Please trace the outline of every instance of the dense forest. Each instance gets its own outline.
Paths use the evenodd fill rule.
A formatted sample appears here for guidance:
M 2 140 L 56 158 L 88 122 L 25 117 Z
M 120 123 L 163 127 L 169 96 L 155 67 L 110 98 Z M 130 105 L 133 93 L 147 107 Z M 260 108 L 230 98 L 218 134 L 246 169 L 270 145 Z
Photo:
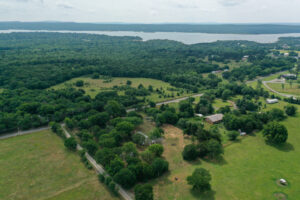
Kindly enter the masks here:
M 157 40 L 142 42 L 140 38 L 134 37 L 112 37 L 101 35 L 78 34 L 44 33 L 13 33 L 11 34 L 0 34 L 0 87 L 4 88 L 13 89 L 24 87 L 30 89 L 44 89 L 75 77 L 95 73 L 117 77 L 144 77 L 157 79 L 166 81 L 177 87 L 185 88 L 195 92 L 200 88 L 215 88 L 220 81 L 212 74 L 206 78 L 201 74 L 219 70 L 224 70 L 227 66 L 223 67 L 211 61 L 226 63 L 231 60 L 240 61 L 244 55 L 248 55 L 255 68 L 248 68 L 252 71 L 248 79 L 254 78 L 257 75 L 261 75 L 286 69 L 291 68 L 291 63 L 296 62 L 291 58 L 282 58 L 281 64 L 276 64 L 278 59 L 267 57 L 268 50 L 277 45 L 275 44 L 264 45 L 252 42 L 242 41 L 233 41 L 191 45 L 185 45 L 178 42 L 163 40 L 164 41 Z M 272 70 L 264 70 L 272 64 Z M 235 76 L 233 71 L 233 75 L 228 75 L 227 78 Z
M 211 33 L 236 34 L 270 34 L 293 33 L 300 33 L 300 26 L 298 25 L 267 24 L 108 24 L 86 23 L 55 22 L 0 22 L 0 30 L 14 29 L 23 30 L 71 30 L 98 31 L 131 31 L 154 32 L 188 32 Z

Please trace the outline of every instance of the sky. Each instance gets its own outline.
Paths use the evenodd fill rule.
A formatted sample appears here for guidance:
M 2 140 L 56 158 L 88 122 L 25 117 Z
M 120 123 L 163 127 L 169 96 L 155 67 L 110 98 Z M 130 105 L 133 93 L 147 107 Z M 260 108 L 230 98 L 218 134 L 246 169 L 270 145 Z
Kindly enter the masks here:
M 0 0 L 0 21 L 57 21 L 80 22 L 113 23 L 117 22 L 132 23 L 300 23 L 300 0 Z

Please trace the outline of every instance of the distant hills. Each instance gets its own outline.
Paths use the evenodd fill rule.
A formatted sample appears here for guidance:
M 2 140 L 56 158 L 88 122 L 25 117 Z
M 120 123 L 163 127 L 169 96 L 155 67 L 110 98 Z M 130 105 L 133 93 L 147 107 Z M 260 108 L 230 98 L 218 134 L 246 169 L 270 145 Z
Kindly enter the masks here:
M 149 32 L 186 32 L 209 33 L 232 34 L 272 34 L 295 33 L 300 33 L 300 24 L 136 24 L 114 23 L 109 24 L 105 23 L 86 23 L 64 22 L 0 22 L 0 30 L 16 29 L 17 30 L 58 30 L 81 31 L 126 31 Z

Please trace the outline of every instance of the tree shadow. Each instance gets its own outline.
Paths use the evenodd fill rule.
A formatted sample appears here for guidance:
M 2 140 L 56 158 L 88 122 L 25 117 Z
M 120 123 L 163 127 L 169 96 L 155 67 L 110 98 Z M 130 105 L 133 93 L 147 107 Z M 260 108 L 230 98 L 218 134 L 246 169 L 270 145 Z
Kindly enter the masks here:
M 205 192 L 201 192 L 191 189 L 190 191 L 193 196 L 195 199 L 206 200 L 215 200 L 215 196 L 216 192 L 212 190 L 210 190 Z
M 266 142 L 266 144 L 275 148 L 281 151 L 286 152 L 294 151 L 294 147 L 291 143 L 287 142 L 283 144 L 279 144 L 279 145 Z

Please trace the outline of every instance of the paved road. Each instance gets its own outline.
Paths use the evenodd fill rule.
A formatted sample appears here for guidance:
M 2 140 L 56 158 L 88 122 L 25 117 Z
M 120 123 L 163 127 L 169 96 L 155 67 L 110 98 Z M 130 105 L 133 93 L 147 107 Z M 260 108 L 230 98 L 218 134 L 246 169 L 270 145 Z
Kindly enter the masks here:
M 4 139 L 17 136 L 22 135 L 31 134 L 29 133 L 39 132 L 41 131 L 50 129 L 50 127 L 46 126 L 48 127 L 42 127 L 34 129 L 24 131 L 20 131 L 12 133 L 8 133 L 4 135 L 2 135 L 1 134 L 0 139 Z
M 87 153 L 85 155 L 87 159 L 97 172 L 99 174 L 107 174 L 103 166 L 99 165 L 94 159 L 94 158 Z M 119 193 L 121 197 L 126 200 L 132 200 L 134 199 L 134 195 L 131 193 L 123 189 L 120 185 L 116 184 Z M 71 134 L 65 129 L 65 125 L 63 124 L 62 124 L 62 128 L 64 132 L 66 137 L 69 138 L 71 137 Z M 78 143 L 77 146 L 77 150 L 81 150 L 83 149 Z
M 186 100 L 191 97 L 199 97 L 203 95 L 203 93 L 199 94 L 196 94 L 191 96 L 179 98 L 165 101 L 157 103 L 156 102 L 156 106 L 159 106 L 164 104 L 177 103 L 181 101 Z M 132 109 L 128 109 L 125 111 L 129 112 L 137 110 L 134 108 L 130 108 Z M 148 107 L 150 106 L 145 106 Z
M 298 97 L 296 95 L 286 94 L 281 93 L 273 89 L 269 86 L 268 85 L 267 83 L 272 83 L 272 81 L 264 81 L 262 82 L 265 87 L 271 91 L 281 96 L 289 98 L 292 97 Z

